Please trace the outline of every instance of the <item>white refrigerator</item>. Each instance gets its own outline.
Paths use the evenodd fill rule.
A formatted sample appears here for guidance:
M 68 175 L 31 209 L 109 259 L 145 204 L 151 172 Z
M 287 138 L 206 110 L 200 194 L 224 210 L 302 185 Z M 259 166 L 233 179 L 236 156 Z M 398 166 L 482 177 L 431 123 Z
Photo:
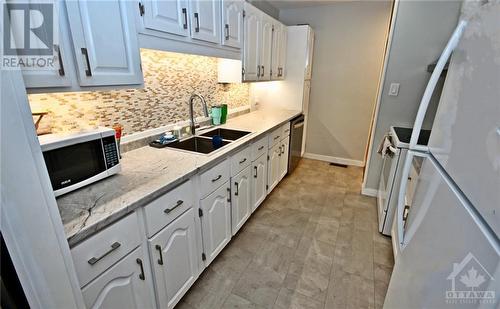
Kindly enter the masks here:
M 383 308 L 499 308 L 500 286 L 500 36 L 500 1 L 466 1 L 463 5 L 461 19 L 453 36 L 439 61 L 424 95 L 414 126 L 414 134 L 403 173 L 396 216 L 393 228 L 393 243 L 396 259 Z M 440 73 L 439 68 L 444 66 L 452 50 L 453 53 L 429 142 L 430 153 L 423 158 L 417 180 L 407 181 L 410 167 L 420 156 L 417 151 L 416 141 L 433 87 L 433 81 Z M 409 201 L 407 191 L 413 191 Z

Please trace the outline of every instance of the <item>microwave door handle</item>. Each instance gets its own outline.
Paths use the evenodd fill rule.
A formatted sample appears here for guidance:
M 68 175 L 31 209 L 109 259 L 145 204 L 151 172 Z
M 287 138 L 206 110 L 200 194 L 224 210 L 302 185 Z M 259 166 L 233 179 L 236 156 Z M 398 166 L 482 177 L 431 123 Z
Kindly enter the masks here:
M 409 145 L 409 149 L 414 149 L 417 144 L 420 133 L 424 119 L 426 113 L 428 108 L 429 103 L 437 83 L 444 68 L 451 54 L 458 44 L 458 43 L 466 25 L 467 25 L 467 21 L 461 20 L 454 31 L 441 55 L 431 76 L 427 85 L 420 103 L 418 111 L 416 116 L 410 141 Z

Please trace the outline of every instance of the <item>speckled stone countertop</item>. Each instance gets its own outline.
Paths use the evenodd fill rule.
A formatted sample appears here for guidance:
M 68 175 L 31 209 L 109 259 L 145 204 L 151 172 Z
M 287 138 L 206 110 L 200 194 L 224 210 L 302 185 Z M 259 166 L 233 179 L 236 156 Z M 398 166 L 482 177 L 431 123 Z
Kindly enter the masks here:
M 229 120 L 223 127 L 248 131 L 253 133 L 240 139 L 209 155 L 205 155 L 174 150 L 166 148 L 158 149 L 147 146 L 124 153 L 121 160 L 122 171 L 118 174 L 57 198 L 58 205 L 67 238 L 70 246 L 72 247 L 102 229 L 167 192 L 179 184 L 188 179 L 202 169 L 206 168 L 242 146 L 247 144 L 258 136 L 276 127 L 300 114 L 300 111 L 286 110 L 258 110 Z

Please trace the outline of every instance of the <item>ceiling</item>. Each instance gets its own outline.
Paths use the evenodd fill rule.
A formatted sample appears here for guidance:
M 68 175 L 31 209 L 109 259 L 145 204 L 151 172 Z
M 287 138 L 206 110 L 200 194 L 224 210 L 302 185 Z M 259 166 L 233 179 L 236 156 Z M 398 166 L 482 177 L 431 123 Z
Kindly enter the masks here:
M 266 1 L 274 7 L 280 10 L 283 9 L 289 9 L 300 8 L 316 6 L 330 4 L 328 3 L 339 2 L 343 0 L 268 0 Z

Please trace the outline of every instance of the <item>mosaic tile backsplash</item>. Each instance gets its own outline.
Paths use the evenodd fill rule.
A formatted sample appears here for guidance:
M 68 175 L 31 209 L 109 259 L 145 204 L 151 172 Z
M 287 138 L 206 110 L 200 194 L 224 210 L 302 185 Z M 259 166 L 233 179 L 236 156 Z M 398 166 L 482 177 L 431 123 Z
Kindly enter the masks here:
M 141 49 L 141 54 L 144 77 L 144 88 L 107 91 L 36 94 L 30 94 L 29 99 L 32 111 L 44 110 L 49 112 L 39 125 L 49 127 L 53 133 L 78 131 L 101 126 L 111 127 L 118 123 L 122 125 L 124 135 L 151 129 L 189 119 L 189 111 L 188 100 L 191 94 L 195 92 L 204 96 L 209 106 L 225 103 L 230 109 L 249 105 L 249 84 L 229 84 L 225 85 L 217 83 L 217 58 Z M 201 104 L 196 103 L 195 107 L 198 117 L 202 115 Z

